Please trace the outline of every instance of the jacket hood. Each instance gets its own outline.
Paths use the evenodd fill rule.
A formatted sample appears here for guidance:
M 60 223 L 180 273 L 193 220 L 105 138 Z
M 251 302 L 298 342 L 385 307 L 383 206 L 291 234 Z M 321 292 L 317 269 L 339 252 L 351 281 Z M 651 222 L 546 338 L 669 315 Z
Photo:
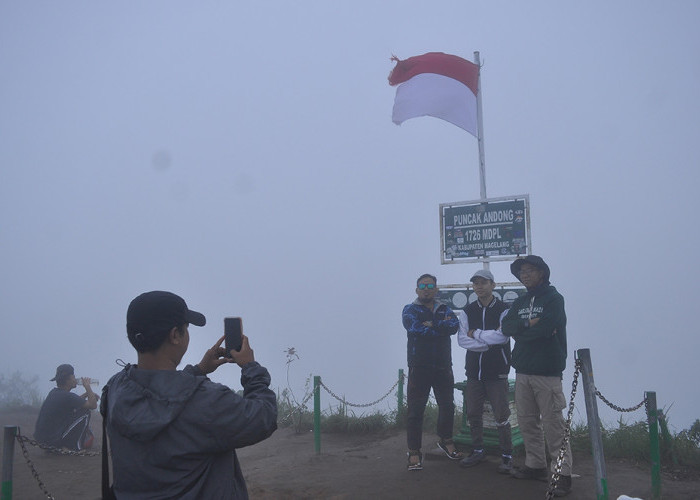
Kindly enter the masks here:
M 132 365 L 127 365 L 121 372 L 112 377 L 107 386 L 108 392 L 108 418 L 114 429 L 127 438 L 139 441 L 148 441 L 173 422 L 177 418 L 193 395 L 207 377 L 196 376 L 186 371 L 156 370 L 141 370 Z
M 544 270 L 543 283 L 548 284 L 550 283 L 550 269 L 543 259 L 539 256 L 533 255 L 526 255 L 528 256 L 521 257 L 512 262 L 510 266 L 511 273 L 519 280 L 520 269 L 524 263 L 528 263 L 539 269 Z

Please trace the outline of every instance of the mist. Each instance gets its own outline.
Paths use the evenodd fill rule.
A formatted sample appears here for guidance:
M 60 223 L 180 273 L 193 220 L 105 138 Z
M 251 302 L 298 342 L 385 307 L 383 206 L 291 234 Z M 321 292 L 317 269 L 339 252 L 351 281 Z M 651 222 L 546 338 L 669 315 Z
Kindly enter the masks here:
M 588 2 L 580 5 L 552 2 L 402 2 L 244 2 L 201 4 L 163 0 L 127 5 L 41 1 L 0 3 L 0 281 L 0 305 L 5 333 L 0 359 L 3 374 L 19 370 L 40 379 L 40 393 L 48 393 L 57 364 L 72 363 L 77 374 L 105 381 L 120 368 L 115 360 L 137 361 L 124 329 L 129 301 L 146 290 L 172 290 L 208 317 L 205 328 L 190 327 L 191 343 L 182 365 L 197 362 L 222 334 L 224 316 L 240 316 L 257 360 L 271 371 L 274 389 L 292 388 L 299 398 L 311 373 L 350 402 L 369 403 L 388 391 L 406 364 L 406 334 L 401 324 L 401 308 L 415 298 L 415 279 L 425 272 L 437 275 L 439 284 L 463 284 L 481 264 L 440 265 L 439 203 L 479 199 L 477 141 L 448 122 L 426 117 L 395 126 L 390 117 L 395 90 L 387 83 L 393 53 L 401 59 L 437 50 L 472 60 L 474 50 L 481 54 L 487 191 L 489 197 L 530 194 L 533 251 L 549 263 L 552 282 L 567 300 L 569 360 L 563 383 L 569 395 L 575 349 L 590 348 L 598 390 L 619 406 L 633 406 L 651 389 L 677 432 L 699 418 L 695 362 L 700 343 L 692 313 L 700 273 L 696 255 L 700 240 L 693 204 L 700 185 L 699 4 L 692 2 Z M 211 378 L 239 389 L 240 369 L 228 364 Z M 464 380 L 464 352 L 453 339 L 455 380 Z M 490 265 L 498 281 L 514 281 L 505 262 Z M 586 419 L 583 397 L 578 394 L 575 419 Z M 300 357 L 288 366 L 285 351 L 292 346 Z M 599 406 L 605 424 L 620 416 Z M 396 406 L 392 396 L 377 406 L 382 412 Z

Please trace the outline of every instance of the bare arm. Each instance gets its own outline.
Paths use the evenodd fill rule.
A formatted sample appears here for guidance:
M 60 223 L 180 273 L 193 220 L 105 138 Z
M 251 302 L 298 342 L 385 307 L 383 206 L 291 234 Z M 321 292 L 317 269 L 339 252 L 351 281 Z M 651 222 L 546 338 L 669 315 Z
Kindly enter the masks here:
M 225 357 L 225 348 L 221 346 L 226 336 L 221 336 L 212 348 L 207 350 L 198 365 L 200 371 L 205 375 L 213 372 L 220 366 L 224 364 L 233 362 L 233 359 Z
M 97 402 L 99 398 L 94 392 L 91 387 L 90 383 L 90 379 L 86 377 L 81 378 L 82 384 L 86 391 L 85 398 L 86 396 L 86 400 L 83 407 L 91 410 L 97 408 Z

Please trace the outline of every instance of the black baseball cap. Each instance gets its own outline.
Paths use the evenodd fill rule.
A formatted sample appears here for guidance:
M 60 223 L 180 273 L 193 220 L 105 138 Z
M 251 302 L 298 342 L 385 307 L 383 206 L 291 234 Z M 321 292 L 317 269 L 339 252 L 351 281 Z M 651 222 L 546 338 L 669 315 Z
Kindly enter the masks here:
M 141 294 L 130 302 L 127 312 L 127 332 L 130 338 L 140 334 L 147 337 L 181 326 L 186 323 L 201 327 L 206 324 L 206 319 L 203 314 L 189 309 L 184 299 L 173 293 L 165 291 L 152 291 Z
M 70 375 L 74 375 L 74 369 L 72 365 L 68 364 L 62 364 L 57 367 L 55 376 L 49 381 L 60 381 L 64 379 Z

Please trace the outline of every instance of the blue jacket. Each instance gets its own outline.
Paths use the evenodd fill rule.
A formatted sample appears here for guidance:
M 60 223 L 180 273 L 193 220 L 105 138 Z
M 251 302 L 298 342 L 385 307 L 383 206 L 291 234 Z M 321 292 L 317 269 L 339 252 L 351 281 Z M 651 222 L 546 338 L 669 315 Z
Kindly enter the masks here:
M 417 300 L 403 308 L 402 319 L 403 325 L 407 332 L 407 359 L 409 367 L 420 366 L 426 366 L 436 368 L 448 368 L 452 366 L 451 353 L 451 341 L 450 336 L 455 334 L 459 328 L 459 322 L 453 311 L 443 303 L 436 300 L 432 311 Z M 427 321 L 433 322 L 431 327 L 422 324 Z
M 111 378 L 104 390 L 101 412 L 105 412 L 104 403 L 107 399 L 106 425 L 110 443 L 114 478 L 113 488 L 117 499 L 248 499 L 247 491 L 235 449 L 254 444 L 270 436 L 276 428 L 277 410 L 275 393 L 269 389 L 270 376 L 267 370 L 255 361 L 242 367 L 241 380 L 244 392 L 242 397 L 224 385 L 210 381 L 198 368 L 188 365 L 183 371 L 155 370 L 141 370 L 130 364 Z

